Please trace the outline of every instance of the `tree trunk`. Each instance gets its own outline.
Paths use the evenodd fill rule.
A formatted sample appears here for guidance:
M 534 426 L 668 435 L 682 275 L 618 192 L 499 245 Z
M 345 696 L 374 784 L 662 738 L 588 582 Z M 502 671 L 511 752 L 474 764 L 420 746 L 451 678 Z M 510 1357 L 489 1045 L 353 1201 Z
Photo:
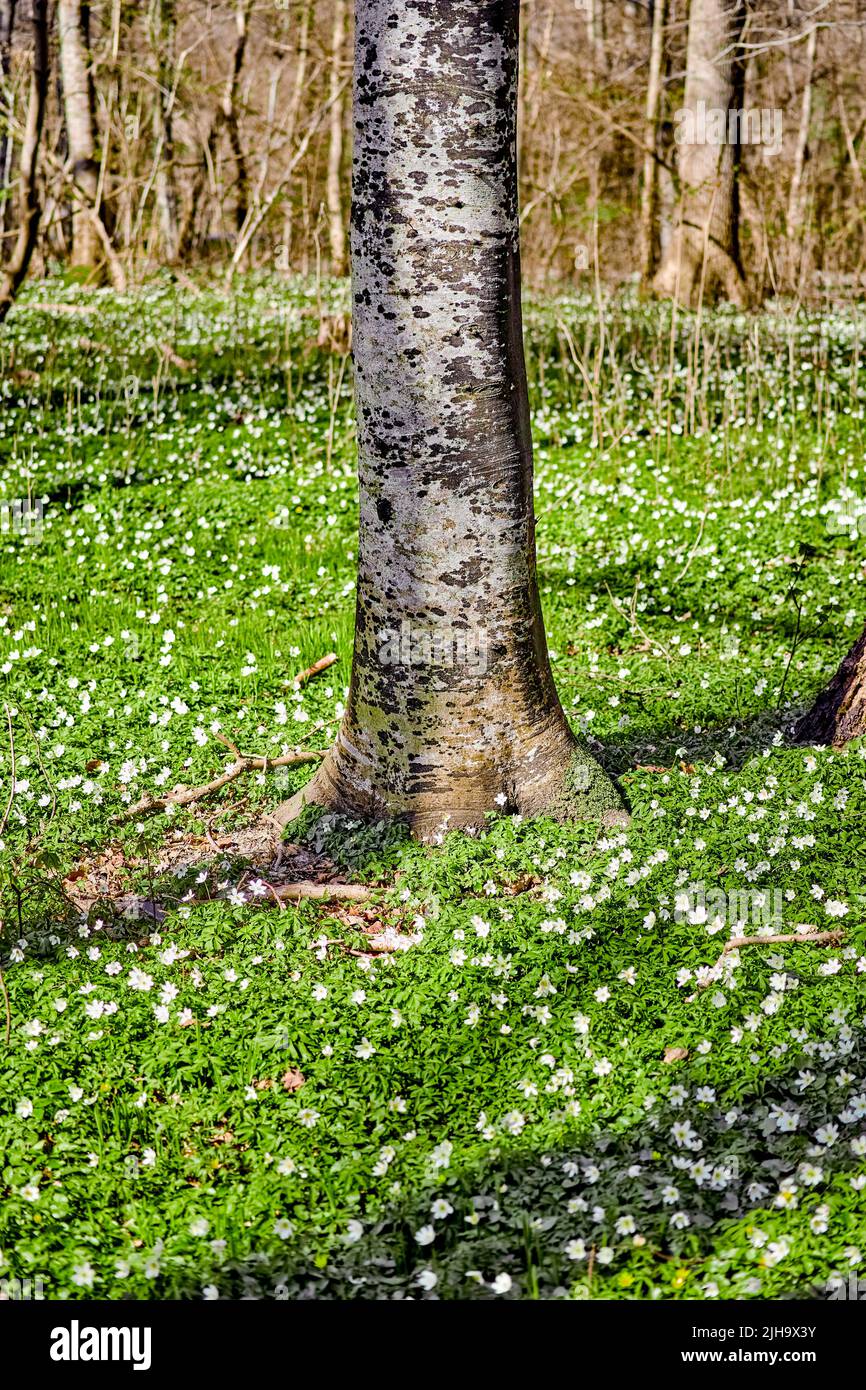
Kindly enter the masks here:
M 176 42 L 177 20 L 174 0 L 156 0 L 150 15 L 150 38 L 155 70 L 154 111 L 153 115 L 157 165 L 155 179 L 155 189 L 161 237 L 165 258 L 170 264 L 177 259 L 179 231 L 178 224 L 178 200 L 175 174 L 174 111 L 177 76 L 176 67 Z
M 286 824 L 306 801 L 367 818 L 402 818 L 420 838 L 433 839 L 448 828 L 481 826 L 488 812 L 505 811 L 625 820 L 617 792 L 569 729 L 552 682 L 536 579 L 531 442 L 521 322 L 516 153 L 518 0 L 356 0 L 353 192 L 351 240 L 360 494 L 359 570 L 353 669 L 347 711 L 336 743 L 310 784 L 277 812 L 277 823 Z
M 795 728 L 795 741 L 840 747 L 851 739 L 866 736 L 866 627 L 863 633 L 843 660 L 834 678 L 819 696 L 811 710 L 799 720 Z
M 655 268 L 657 249 L 656 220 L 658 177 L 658 121 L 661 97 L 665 26 L 667 15 L 667 0 L 652 0 L 651 7 L 652 23 L 644 125 L 644 149 L 640 215 L 640 267 L 642 284 L 648 284 Z
M 803 251 L 803 233 L 805 217 L 804 176 L 808 153 L 808 143 L 812 109 L 812 87 L 815 61 L 817 50 L 818 29 L 816 24 L 809 34 L 806 43 L 805 70 L 800 113 L 789 196 L 787 223 L 788 255 L 788 274 L 791 291 L 798 292 Z
M 8 132 L 12 117 L 12 90 L 9 81 L 11 69 L 11 48 L 17 0 L 0 0 L 0 95 L 2 99 L 0 103 L 0 238 L 5 233 L 7 217 L 7 196 L 11 179 L 13 144 Z
M 36 243 L 40 217 L 40 206 L 36 178 L 38 157 L 44 122 L 49 76 L 48 33 L 48 0 L 32 0 L 32 21 L 34 36 L 34 53 L 28 109 L 20 159 L 18 203 L 19 213 L 18 235 L 10 257 L 0 276 L 0 324 L 4 320 L 27 273 Z
M 701 301 L 724 299 L 739 305 L 746 304 L 746 290 L 740 262 L 738 177 L 740 154 L 740 109 L 742 101 L 743 71 L 738 50 L 746 14 L 745 0 L 691 0 L 684 110 L 678 114 L 679 173 L 681 185 L 679 221 L 653 285 L 655 292 L 694 307 Z
M 604 0 L 581 0 L 580 8 L 584 10 L 587 37 L 590 55 L 590 62 L 592 74 L 597 77 L 605 73 L 607 65 L 605 45 L 605 25 Z
M 100 258 L 100 240 L 88 209 L 95 209 L 98 195 L 98 166 L 94 157 L 95 144 L 93 111 L 88 48 L 89 6 L 81 0 L 58 0 L 58 24 L 68 150 L 74 183 L 84 197 L 82 202 L 74 202 L 72 217 L 73 235 L 71 265 L 91 269 L 96 266 Z
M 253 0 L 239 0 L 235 14 L 235 42 L 228 72 L 219 104 L 216 109 L 190 189 L 186 212 L 177 237 L 176 261 L 182 264 L 193 250 L 196 240 L 196 227 L 202 198 L 206 187 L 209 169 L 215 164 L 221 131 L 224 123 L 235 133 L 230 137 L 233 151 L 240 146 L 235 108 L 236 94 L 244 61 L 247 39 L 247 17 Z M 235 213 L 236 226 L 239 230 L 246 218 L 246 195 L 245 169 L 242 158 L 236 169 L 242 185 L 238 192 Z
M 329 93 L 331 103 L 329 126 L 329 146 L 326 189 L 329 234 L 331 274 L 341 275 L 345 274 L 346 242 L 341 191 L 341 177 L 343 149 L 344 104 L 341 93 L 343 52 L 345 48 L 347 8 L 346 0 L 335 0 L 333 25 Z
M 248 15 L 251 7 L 250 0 L 238 0 L 235 15 L 236 40 L 234 65 L 232 76 L 227 84 L 223 102 L 223 115 L 233 160 L 235 164 L 235 226 L 238 233 L 242 230 L 247 219 L 249 200 L 249 190 L 246 160 L 241 140 L 236 100 L 236 92 L 246 47 Z

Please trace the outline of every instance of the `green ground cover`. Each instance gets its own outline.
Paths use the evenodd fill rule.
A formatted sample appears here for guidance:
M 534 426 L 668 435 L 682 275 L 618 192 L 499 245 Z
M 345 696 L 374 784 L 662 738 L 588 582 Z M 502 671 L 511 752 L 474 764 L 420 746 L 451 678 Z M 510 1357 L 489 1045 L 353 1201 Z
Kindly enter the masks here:
M 861 1267 L 866 1244 L 865 752 L 792 747 L 789 727 L 853 641 L 864 618 L 864 319 L 851 311 L 680 316 L 624 296 L 608 303 L 603 325 L 589 296 L 531 307 L 526 317 L 536 443 L 539 571 L 556 678 L 568 716 L 621 781 L 634 816 L 628 831 L 493 818 L 486 833 L 424 849 L 390 829 L 308 815 L 294 840 L 373 888 L 374 913 L 402 948 L 372 957 L 360 919 L 313 901 L 283 906 L 217 846 L 152 884 L 164 848 L 247 825 L 306 780 L 309 768 L 247 775 L 194 807 L 118 826 L 112 819 L 144 794 L 209 780 L 231 759 L 218 734 L 257 754 L 326 747 L 338 725 L 350 668 L 356 515 L 350 364 L 317 346 L 321 286 L 248 279 L 231 298 L 161 282 L 125 299 L 49 281 L 12 311 L 0 350 L 0 674 L 12 738 L 3 736 L 0 965 L 10 1001 L 7 1043 L 0 1004 L 0 1277 L 42 1278 L 47 1297 L 302 1296 L 676 1298 L 822 1296 Z M 77 865 L 109 850 L 140 900 L 158 892 L 169 913 L 157 924 L 69 901 Z M 738 921 L 746 933 L 842 928 L 839 944 L 747 946 L 716 963 Z M 290 677 L 333 649 L 338 663 L 296 690 Z M 330 287 L 326 307 L 341 311 L 345 289 Z M 31 498 L 27 520 L 10 504 Z

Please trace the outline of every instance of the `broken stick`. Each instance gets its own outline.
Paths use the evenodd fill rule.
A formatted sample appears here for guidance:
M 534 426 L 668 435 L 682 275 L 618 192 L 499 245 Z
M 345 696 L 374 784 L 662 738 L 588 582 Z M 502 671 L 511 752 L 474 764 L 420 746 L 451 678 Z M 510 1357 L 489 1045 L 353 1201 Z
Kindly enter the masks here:
M 246 772 L 252 770 L 264 770 L 319 760 L 326 755 L 322 750 L 300 751 L 278 757 L 248 756 L 238 754 L 235 763 L 224 771 L 220 776 L 205 784 L 188 788 L 178 787 L 159 798 L 148 794 L 113 818 L 114 823 L 122 823 L 138 816 L 149 815 L 165 810 L 170 805 L 184 806 L 201 799 L 218 790 Z
M 327 669 L 337 661 L 338 657 L 336 653 L 331 652 L 322 657 L 312 665 L 297 675 L 290 681 L 283 684 L 294 687 L 298 687 L 312 677 Z
M 810 944 L 817 945 L 840 944 L 844 934 L 844 929 L 838 928 L 821 932 L 812 931 L 760 936 L 743 936 L 730 938 L 725 944 L 721 954 L 712 968 L 712 979 L 724 960 L 725 956 L 734 950 L 746 946 L 771 944 Z M 710 981 L 708 980 L 699 984 L 699 988 L 706 988 Z
M 337 899 L 363 901 L 370 897 L 370 889 L 363 885 L 339 883 L 317 883 L 309 881 L 300 881 L 273 887 L 273 892 L 278 898 L 289 901 L 298 901 L 304 899 L 322 900 Z

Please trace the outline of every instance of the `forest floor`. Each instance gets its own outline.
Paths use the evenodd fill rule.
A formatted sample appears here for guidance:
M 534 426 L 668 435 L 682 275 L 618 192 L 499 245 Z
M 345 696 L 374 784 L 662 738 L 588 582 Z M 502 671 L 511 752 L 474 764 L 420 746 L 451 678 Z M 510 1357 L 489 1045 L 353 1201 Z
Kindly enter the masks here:
M 350 368 L 344 349 L 345 289 L 250 278 L 231 296 L 163 281 L 127 298 L 46 282 L 14 309 L 0 344 L 0 669 L 2 676 L 0 963 L 9 1006 L 0 995 L 0 1277 L 41 1278 L 46 1298 L 284 1297 L 727 1298 L 837 1295 L 866 1252 L 865 751 L 793 747 L 790 726 L 835 668 L 864 622 L 864 318 L 847 311 L 679 316 L 627 297 L 607 303 L 603 330 L 589 296 L 532 307 L 526 316 L 536 440 L 539 571 L 554 672 L 569 717 L 621 783 L 634 817 L 627 832 L 494 817 L 485 833 L 425 849 L 389 828 L 308 813 L 277 860 L 247 833 L 311 772 L 308 765 L 248 772 L 185 808 L 123 818 L 137 800 L 215 778 L 233 758 L 223 741 L 268 758 L 327 747 L 338 727 L 350 670 L 356 513 Z M 368 885 L 367 899 L 287 901 L 275 890 L 297 878 Z M 833 940 L 751 944 L 722 953 L 729 937 L 835 932 Z M 337 661 L 299 684 L 292 679 L 332 651 Z

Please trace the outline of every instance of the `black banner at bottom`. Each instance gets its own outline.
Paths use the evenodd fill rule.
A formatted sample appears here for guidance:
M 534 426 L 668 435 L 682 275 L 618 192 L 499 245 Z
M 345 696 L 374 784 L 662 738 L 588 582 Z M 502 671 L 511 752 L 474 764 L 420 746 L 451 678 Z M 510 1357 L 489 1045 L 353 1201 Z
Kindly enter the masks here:
M 437 1365 L 466 1374 L 476 1366 L 488 1381 L 492 1374 L 516 1375 L 515 1356 L 553 1357 L 570 1347 L 577 1367 L 589 1352 L 595 1371 L 699 1377 L 711 1367 L 735 1372 L 741 1367 L 759 1367 L 772 1379 L 802 1367 L 825 1374 L 856 1365 L 863 1341 L 862 1315 L 845 1304 L 854 1300 L 701 1303 L 675 1302 L 440 1302 L 429 1299 L 401 1313 L 392 1302 L 170 1302 L 0 1301 L 0 1340 L 9 1354 L 25 1352 L 28 1373 L 49 1384 L 84 1383 L 109 1375 L 219 1377 L 219 1382 L 260 1367 L 263 1354 L 286 1370 L 299 1352 L 313 1359 L 328 1378 L 343 1369 L 356 1375 L 361 1365 L 397 1375 L 407 1335 L 405 1373 Z

